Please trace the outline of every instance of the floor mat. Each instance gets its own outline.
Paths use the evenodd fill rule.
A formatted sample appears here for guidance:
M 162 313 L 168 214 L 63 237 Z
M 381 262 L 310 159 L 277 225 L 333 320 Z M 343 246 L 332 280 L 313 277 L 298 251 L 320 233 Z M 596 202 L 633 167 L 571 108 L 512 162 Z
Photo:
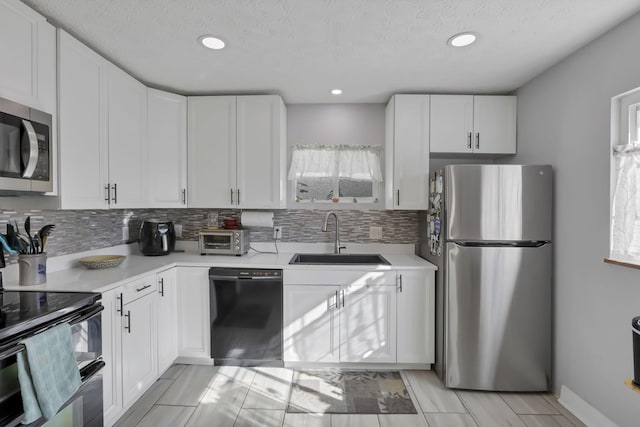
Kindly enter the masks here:
M 417 413 L 404 383 L 398 371 L 351 371 L 329 370 L 306 370 L 294 372 L 287 412 L 292 413 L 325 413 L 368 414 L 413 414 Z

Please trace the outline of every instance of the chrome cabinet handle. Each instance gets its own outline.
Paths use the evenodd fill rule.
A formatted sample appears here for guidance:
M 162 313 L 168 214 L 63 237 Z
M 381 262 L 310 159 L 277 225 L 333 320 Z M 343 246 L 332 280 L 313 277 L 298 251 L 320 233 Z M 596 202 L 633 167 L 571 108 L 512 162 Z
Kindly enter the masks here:
M 37 136 L 33 127 L 31 123 L 26 120 L 22 120 L 22 123 L 26 131 L 28 137 L 29 145 L 29 151 L 23 152 L 22 159 L 26 166 L 22 176 L 25 178 L 31 178 L 36 168 L 38 160 L 38 143 Z M 28 153 L 28 157 L 24 155 Z
M 140 288 L 136 288 L 136 291 L 139 292 L 140 292 L 146 289 L 151 287 L 153 285 L 148 284 Z
M 129 334 L 131 333 L 131 317 L 129 309 L 125 315 L 125 316 L 127 319 L 127 324 L 125 327 L 125 331 L 126 329 Z
M 186 205 L 186 189 L 183 189 L 182 192 L 182 204 L 185 205 Z
M 110 204 L 111 195 L 110 197 L 111 188 L 109 183 L 108 182 L 104 188 L 106 191 L 106 196 L 105 201 L 108 203 L 106 204 Z
M 476 149 L 479 149 L 480 147 L 480 136 L 479 132 L 477 133 L 476 134 Z
M 403 285 L 402 274 L 400 274 L 399 277 L 398 284 L 398 288 L 399 292 L 403 293 Z
M 400 203 L 400 191 L 401 190 L 397 189 L 397 204 L 399 207 Z
M 159 282 L 160 286 L 160 294 L 163 298 L 164 296 L 164 278 L 160 278 Z
M 472 149 L 472 132 L 469 132 L 468 135 L 468 141 L 467 145 L 469 149 Z
M 116 298 L 118 301 L 119 299 L 119 308 L 116 308 L 116 312 L 120 314 L 121 318 L 123 315 L 123 295 L 121 292 Z
M 230 189 L 230 195 L 231 205 L 235 204 L 234 203 L 233 193 L 233 189 Z
M 327 300 L 327 309 L 330 310 L 334 308 L 339 308 L 338 299 L 338 291 L 335 291 L 335 294 L 332 294 Z M 335 301 L 334 303 L 334 299 L 335 297 Z
M 114 195 L 112 200 L 114 204 L 117 204 L 117 183 L 114 183 L 112 187 L 113 189 Z
M 345 291 L 343 290 L 340 291 L 341 295 L 342 303 L 342 308 L 346 307 L 345 306 Z
M 239 189 L 236 190 L 237 194 L 237 205 L 241 204 L 240 203 L 240 193 Z

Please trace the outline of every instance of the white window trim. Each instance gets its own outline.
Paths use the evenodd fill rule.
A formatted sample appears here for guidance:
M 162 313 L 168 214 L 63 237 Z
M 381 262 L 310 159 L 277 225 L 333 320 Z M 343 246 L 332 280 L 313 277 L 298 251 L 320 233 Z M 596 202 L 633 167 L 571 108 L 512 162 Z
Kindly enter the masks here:
M 640 140 L 640 135 L 629 135 L 629 107 L 635 104 L 640 104 L 640 87 L 616 96 L 611 99 L 611 117 L 609 154 L 610 158 L 610 194 L 609 227 L 609 256 L 604 261 L 614 264 L 638 268 L 640 267 L 640 256 L 634 256 L 613 252 L 613 217 L 614 199 L 617 182 L 616 160 L 614 156 L 614 147 L 618 145 L 622 145 L 630 143 L 632 139 Z
M 384 168 L 384 146 L 373 145 L 369 146 L 356 145 L 352 148 L 363 147 L 369 147 L 378 151 L 380 164 L 382 181 L 372 181 L 372 197 L 340 197 L 338 202 L 324 199 L 306 200 L 297 201 L 297 187 L 299 179 L 288 179 L 288 187 L 290 196 L 287 199 L 287 208 L 292 209 L 342 209 L 357 210 L 384 209 L 384 200 L 380 198 L 384 187 L 384 179 L 385 175 Z M 340 177 L 334 178 L 334 195 L 339 189 L 338 185 Z M 291 151 L 290 150 L 289 162 L 289 169 L 291 166 Z M 337 147 L 348 148 L 348 145 L 337 145 Z M 330 148 L 331 145 L 326 146 L 319 144 L 319 147 Z M 316 144 L 310 144 L 309 147 L 313 147 Z M 288 147 L 291 150 L 295 145 Z

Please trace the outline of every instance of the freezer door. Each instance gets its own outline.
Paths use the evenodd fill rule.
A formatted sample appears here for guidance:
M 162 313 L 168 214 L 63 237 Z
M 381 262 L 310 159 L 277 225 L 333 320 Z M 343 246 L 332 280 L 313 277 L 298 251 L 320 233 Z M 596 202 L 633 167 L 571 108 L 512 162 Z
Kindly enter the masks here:
M 451 165 L 445 167 L 445 214 L 448 218 L 445 222 L 447 240 L 467 240 L 512 241 L 530 240 L 547 241 L 551 240 L 552 226 L 552 173 L 551 166 L 545 165 L 530 166 L 514 165 Z
M 552 247 L 550 243 L 540 247 L 466 247 L 448 242 L 445 247 L 447 260 L 445 279 L 446 286 L 445 343 L 446 377 L 446 387 L 467 389 L 505 391 L 545 391 L 550 389 L 552 296 Z

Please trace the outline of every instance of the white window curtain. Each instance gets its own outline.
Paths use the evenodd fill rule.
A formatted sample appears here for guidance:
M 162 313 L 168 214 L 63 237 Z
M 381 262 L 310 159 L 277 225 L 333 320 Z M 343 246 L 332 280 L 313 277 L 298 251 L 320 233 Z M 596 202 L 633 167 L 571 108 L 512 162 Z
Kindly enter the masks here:
M 291 165 L 288 176 L 288 180 L 298 180 L 304 178 L 345 178 L 355 180 L 382 182 L 382 177 L 380 159 L 380 146 L 362 146 L 340 145 L 327 146 L 323 145 L 294 145 L 292 149 L 292 156 Z
M 613 146 L 613 154 L 616 165 L 616 181 L 613 200 L 612 215 L 612 253 L 634 256 L 640 256 L 640 143 L 636 142 L 628 144 Z

